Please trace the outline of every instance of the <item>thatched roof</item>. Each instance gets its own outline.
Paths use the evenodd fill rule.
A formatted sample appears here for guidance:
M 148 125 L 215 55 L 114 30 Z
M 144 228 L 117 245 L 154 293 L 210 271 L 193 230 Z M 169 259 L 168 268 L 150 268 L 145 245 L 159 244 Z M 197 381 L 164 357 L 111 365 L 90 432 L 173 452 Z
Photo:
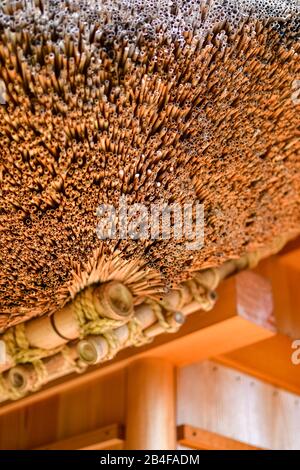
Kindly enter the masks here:
M 0 211 L 0 328 L 31 316 L 51 312 L 65 303 L 87 277 L 86 273 L 94 269 L 101 281 L 101 267 L 109 265 L 115 254 L 122 260 L 138 259 L 146 280 L 156 279 L 157 286 L 170 286 L 189 276 L 192 271 L 215 265 L 270 244 L 275 237 L 300 231 L 300 164 L 298 79 L 300 81 L 299 2 L 218 0 L 174 1 L 87 1 L 38 0 L 35 7 L 29 7 L 33 2 L 5 2 L 0 8 L 0 76 L 2 89 L 0 111 L 0 170 L 1 188 Z M 171 203 L 202 202 L 205 208 L 205 246 L 197 252 L 186 250 L 184 239 L 100 241 L 96 233 L 97 222 L 96 209 L 100 203 L 116 203 L 121 195 L 126 195 L 129 204 L 161 201 Z

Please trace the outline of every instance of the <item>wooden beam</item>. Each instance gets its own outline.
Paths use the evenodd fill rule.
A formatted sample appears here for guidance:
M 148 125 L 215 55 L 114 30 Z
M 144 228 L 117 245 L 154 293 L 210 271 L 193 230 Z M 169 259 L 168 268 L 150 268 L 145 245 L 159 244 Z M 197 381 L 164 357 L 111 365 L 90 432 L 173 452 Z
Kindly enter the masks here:
M 276 319 L 277 331 L 281 333 L 262 341 L 222 355 L 216 355 L 215 359 L 220 363 L 252 375 L 264 381 L 291 392 L 300 395 L 300 366 L 292 363 L 292 355 L 294 351 L 292 348 L 293 338 L 300 339 L 300 291 L 299 287 L 300 273 L 300 250 L 297 244 L 296 249 L 286 250 L 280 255 L 263 261 L 255 271 L 268 279 L 272 286 L 274 305 L 274 315 Z
M 300 275 L 300 251 L 295 251 L 285 256 L 277 256 L 264 261 L 259 266 L 256 271 L 269 280 L 272 286 L 274 305 L 274 315 L 276 319 L 277 332 L 295 339 L 300 339 L 300 291 L 299 287 Z
M 289 242 L 287 244 L 283 249 L 278 255 L 279 256 L 284 256 L 288 254 L 290 254 L 298 250 L 300 250 L 300 237 L 295 238 L 297 239 L 292 240 Z
M 174 362 L 177 366 L 181 366 L 204 360 L 218 354 L 223 354 L 274 336 L 276 332 L 275 319 L 273 315 L 272 292 L 271 285 L 261 276 L 251 272 L 244 272 L 224 282 L 220 289 L 220 299 L 213 311 L 208 313 L 200 312 L 193 316 L 193 321 L 183 327 L 180 333 L 171 337 L 169 341 L 151 349 L 151 355 L 165 357 Z
M 170 363 L 162 359 L 145 358 L 145 359 L 136 361 L 129 366 L 127 378 L 128 385 L 127 394 L 126 444 L 126 449 L 133 450 L 176 450 L 176 444 L 175 383 L 175 373 L 174 366 Z
M 119 449 L 123 448 L 124 440 L 124 431 L 122 426 L 116 424 L 108 426 L 82 434 L 71 437 L 63 440 L 48 444 L 38 448 L 38 450 L 106 450 Z
M 225 437 L 215 433 L 211 432 L 195 427 L 187 425 L 182 425 L 177 427 L 177 440 L 179 445 L 192 449 L 199 450 L 259 450 L 263 450 L 238 441 L 230 438 Z
M 298 239 L 299 243 L 298 249 L 291 251 L 281 255 L 281 256 L 276 259 L 278 259 L 283 263 L 288 266 L 300 272 L 300 238 Z

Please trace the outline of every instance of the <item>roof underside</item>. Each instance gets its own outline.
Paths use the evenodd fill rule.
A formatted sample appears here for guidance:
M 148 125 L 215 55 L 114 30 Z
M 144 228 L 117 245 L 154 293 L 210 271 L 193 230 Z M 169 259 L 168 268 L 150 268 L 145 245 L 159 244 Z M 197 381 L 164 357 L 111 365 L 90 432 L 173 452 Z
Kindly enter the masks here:
M 183 8 L 190 2 L 178 2 L 165 10 L 137 2 L 99 2 L 99 9 L 65 6 L 67 2 L 50 0 L 47 7 L 34 10 L 0 6 L 0 83 L 2 90 L 0 112 L 0 167 L 1 189 L 0 212 L 0 327 L 36 315 L 50 313 L 60 307 L 87 282 L 104 280 L 120 271 L 126 260 L 137 260 L 151 291 L 155 287 L 169 287 L 187 278 L 193 271 L 216 265 L 271 244 L 276 237 L 300 233 L 300 179 L 299 102 L 297 88 L 300 80 L 299 7 L 296 2 L 289 2 L 289 11 L 278 10 L 284 2 L 256 2 L 245 2 L 245 11 L 240 4 L 234 17 L 230 8 L 240 3 L 232 0 L 223 5 L 221 18 L 216 7 L 224 2 L 194 2 L 189 12 Z M 199 202 L 205 205 L 205 245 L 200 251 L 186 251 L 186 238 L 176 239 L 173 233 L 169 240 L 113 240 L 101 242 L 96 235 L 98 220 L 96 209 L 101 204 L 112 204 L 117 207 L 121 195 L 126 195 L 128 205 L 138 202 L 148 206 L 154 202 L 185 204 Z

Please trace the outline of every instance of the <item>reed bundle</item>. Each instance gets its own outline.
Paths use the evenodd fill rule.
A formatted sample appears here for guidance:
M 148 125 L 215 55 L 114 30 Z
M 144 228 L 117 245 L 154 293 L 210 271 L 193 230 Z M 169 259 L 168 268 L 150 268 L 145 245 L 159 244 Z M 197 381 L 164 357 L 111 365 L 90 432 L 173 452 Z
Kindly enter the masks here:
M 48 349 L 52 354 L 69 340 L 94 335 L 91 322 L 69 323 L 69 303 L 98 284 L 121 283 L 130 293 L 134 309 L 147 298 L 157 301 L 202 270 L 222 266 L 229 260 L 270 248 L 280 235 L 286 240 L 300 233 L 300 172 L 299 103 L 296 86 L 300 77 L 299 2 L 274 0 L 181 0 L 175 1 L 105 0 L 27 0 L 4 0 L 0 6 L 0 330 L 11 337 L 11 345 L 16 343 L 10 332 L 20 324 L 17 338 L 26 345 L 35 351 Z M 186 236 L 176 237 L 173 230 L 170 238 L 98 240 L 96 229 L 98 222 L 97 209 L 100 204 L 118 205 L 121 196 L 126 196 L 128 204 L 141 203 L 150 208 L 152 203 L 183 204 L 203 203 L 205 212 L 205 243 L 203 248 L 192 252 L 186 249 Z M 44 344 L 40 331 L 44 331 L 48 345 Z M 44 356 L 38 360 L 52 361 Z
M 0 79 L 5 91 L 0 109 L 1 252 L 0 257 L 0 327 L 4 328 L 33 316 L 52 313 L 65 305 L 80 288 L 86 285 L 89 270 L 94 270 L 94 279 L 101 282 L 118 270 L 115 264 L 135 260 L 139 263 L 140 281 L 145 291 L 181 282 L 194 271 L 219 264 L 268 244 L 280 233 L 299 230 L 299 106 L 291 101 L 293 83 L 300 75 L 298 26 L 299 4 L 294 0 L 287 3 L 276 0 L 261 2 L 250 0 L 244 2 L 212 0 L 139 2 L 134 0 L 71 2 L 62 0 L 14 1 L 6 0 L 0 5 Z M 140 202 L 148 205 L 155 201 L 176 202 L 199 201 L 205 204 L 205 247 L 192 255 L 185 247 L 184 240 L 128 240 L 101 242 L 96 237 L 96 209 L 100 203 L 116 204 L 121 195 L 127 195 L 129 203 Z

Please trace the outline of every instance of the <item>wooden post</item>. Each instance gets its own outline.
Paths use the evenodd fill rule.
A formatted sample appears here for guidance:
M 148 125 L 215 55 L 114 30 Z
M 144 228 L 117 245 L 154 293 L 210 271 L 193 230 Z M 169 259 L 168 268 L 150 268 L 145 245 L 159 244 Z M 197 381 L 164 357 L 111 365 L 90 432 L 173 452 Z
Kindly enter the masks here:
M 171 363 L 159 358 L 144 358 L 133 363 L 128 367 L 127 374 L 127 409 L 126 432 L 126 449 L 131 450 L 176 450 L 176 423 L 175 400 L 175 368 Z

